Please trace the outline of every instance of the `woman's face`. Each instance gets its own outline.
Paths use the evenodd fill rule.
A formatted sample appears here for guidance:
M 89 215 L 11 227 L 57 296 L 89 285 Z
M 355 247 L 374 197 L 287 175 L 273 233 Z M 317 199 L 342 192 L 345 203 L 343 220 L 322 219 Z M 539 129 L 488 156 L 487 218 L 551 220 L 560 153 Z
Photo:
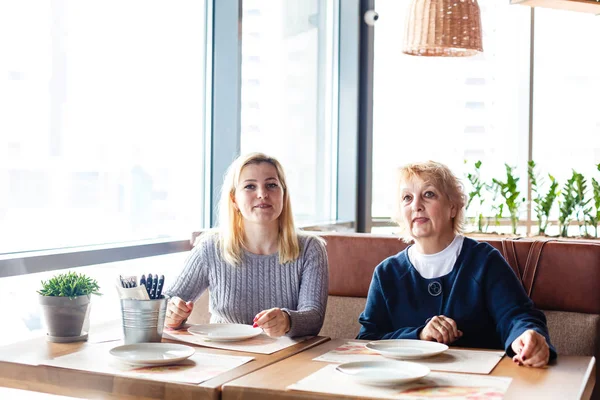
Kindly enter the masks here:
M 276 168 L 271 164 L 266 162 L 262 162 L 257 164 L 250 164 L 245 166 L 240 173 L 238 185 L 235 191 L 234 199 L 234 205 L 240 212 L 246 223 L 270 224 L 278 220 L 283 208 L 283 199 L 284 193 L 279 180 Z
M 453 238 L 453 219 L 456 215 L 456 208 L 449 201 L 446 194 L 442 192 L 436 187 L 424 181 L 420 178 L 414 178 L 400 183 L 400 216 L 411 235 L 417 242 L 420 240 L 427 240 L 432 241 L 446 239 L 450 234 Z

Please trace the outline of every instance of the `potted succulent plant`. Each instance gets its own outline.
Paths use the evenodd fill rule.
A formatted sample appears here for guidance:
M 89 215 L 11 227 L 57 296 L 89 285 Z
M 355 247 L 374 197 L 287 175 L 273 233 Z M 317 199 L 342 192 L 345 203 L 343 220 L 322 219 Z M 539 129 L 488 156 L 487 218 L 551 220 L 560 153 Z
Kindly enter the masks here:
M 68 342 L 86 340 L 88 335 L 84 328 L 89 315 L 91 294 L 101 295 L 97 281 L 84 275 L 73 272 L 68 272 L 56 275 L 47 281 L 42 281 L 42 289 L 38 291 L 39 299 L 48 330 L 47 340 L 57 342 Z

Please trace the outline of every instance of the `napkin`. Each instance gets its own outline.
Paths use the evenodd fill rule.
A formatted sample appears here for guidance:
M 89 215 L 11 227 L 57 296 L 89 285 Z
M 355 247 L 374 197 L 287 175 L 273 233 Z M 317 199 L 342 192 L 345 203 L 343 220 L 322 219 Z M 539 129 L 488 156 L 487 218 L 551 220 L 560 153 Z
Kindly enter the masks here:
M 125 299 L 146 300 L 150 300 L 148 293 L 144 285 L 140 285 L 135 287 L 129 288 L 123 288 L 121 282 L 120 278 L 117 279 L 116 288 L 120 299 Z

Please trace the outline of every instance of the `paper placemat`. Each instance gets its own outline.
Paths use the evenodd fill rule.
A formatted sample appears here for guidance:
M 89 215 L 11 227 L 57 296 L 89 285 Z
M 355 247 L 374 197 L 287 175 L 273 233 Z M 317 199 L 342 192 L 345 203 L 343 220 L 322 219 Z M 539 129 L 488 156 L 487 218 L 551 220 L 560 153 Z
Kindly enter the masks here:
M 335 363 L 342 363 L 362 361 L 376 361 L 385 359 L 381 355 L 370 350 L 365 347 L 366 343 L 360 342 L 348 342 L 322 355 L 313 359 L 315 361 L 321 361 Z
M 433 371 L 440 371 L 481 374 L 489 374 L 506 354 L 502 351 L 486 351 L 454 349 L 450 349 L 441 354 L 431 357 L 406 361 L 416 362 L 428 367 Z M 366 348 L 365 343 L 357 342 L 348 342 L 343 345 L 333 350 L 314 359 L 316 361 L 320 361 L 336 363 L 342 363 L 360 361 L 367 361 L 384 360 L 386 358 L 375 352 Z
M 100 343 L 114 341 L 118 341 L 123 339 L 123 329 L 120 324 L 115 326 L 111 326 L 110 328 L 101 329 L 97 329 L 92 328 L 88 333 L 88 343 Z
M 503 398 L 512 380 L 511 378 L 436 372 L 432 372 L 426 377 L 418 381 L 407 384 L 390 387 L 378 387 L 363 385 L 352 381 L 335 370 L 335 365 L 329 365 L 288 387 L 286 389 L 315 393 L 332 394 L 365 398 L 400 399 L 428 400 L 433 399 L 456 400 L 461 399 L 498 400 Z
M 241 341 L 233 342 L 227 342 L 205 341 L 202 337 L 190 334 L 186 329 L 178 330 L 167 330 L 166 327 L 163 333 L 163 338 L 173 340 L 184 342 L 206 347 L 229 350 L 263 354 L 271 354 L 312 338 L 312 336 L 293 338 L 286 337 L 272 338 L 264 333 L 253 338 Z
M 108 351 L 121 343 L 102 343 L 100 344 L 90 345 L 78 352 L 45 361 L 41 364 L 57 367 L 143 379 L 184 383 L 199 384 L 253 360 L 253 357 L 220 355 L 203 353 L 198 351 L 188 359 L 174 365 L 144 367 L 134 366 L 121 362 L 110 354 Z

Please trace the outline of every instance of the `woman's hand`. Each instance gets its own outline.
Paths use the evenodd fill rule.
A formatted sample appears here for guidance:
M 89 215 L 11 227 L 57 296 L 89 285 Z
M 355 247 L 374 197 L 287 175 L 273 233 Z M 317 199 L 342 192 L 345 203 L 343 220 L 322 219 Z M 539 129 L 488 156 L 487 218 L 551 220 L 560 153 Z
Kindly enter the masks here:
M 423 340 L 434 341 L 441 343 L 448 344 L 452 343 L 462 336 L 462 331 L 458 330 L 456 322 L 451 318 L 442 315 L 431 318 L 430 320 L 419 334 L 419 339 Z
M 260 311 L 254 318 L 254 327 L 260 327 L 269 337 L 278 337 L 282 336 L 290 330 L 290 319 L 287 313 L 279 308 L 272 308 L 272 309 Z
M 527 330 L 511 343 L 511 347 L 515 354 L 512 360 L 520 365 L 535 367 L 543 367 L 548 363 L 550 354 L 548 345 L 545 337 L 539 333 L 533 330 Z
M 165 325 L 170 328 L 176 328 L 180 326 L 189 316 L 193 309 L 194 303 L 190 301 L 186 302 L 178 297 L 172 297 L 169 301 L 167 306 L 166 317 Z

